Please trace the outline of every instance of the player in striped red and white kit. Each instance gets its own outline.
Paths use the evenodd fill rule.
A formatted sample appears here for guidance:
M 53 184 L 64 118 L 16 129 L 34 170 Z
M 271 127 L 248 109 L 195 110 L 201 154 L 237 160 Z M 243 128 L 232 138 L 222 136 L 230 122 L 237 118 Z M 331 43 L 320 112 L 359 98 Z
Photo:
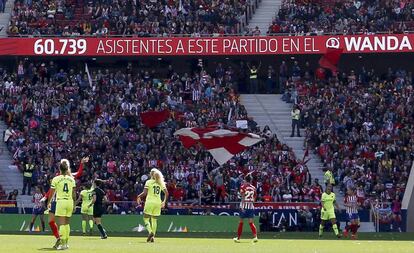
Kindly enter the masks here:
M 359 221 L 358 208 L 359 204 L 357 195 L 356 194 L 354 189 L 350 188 L 349 188 L 347 192 L 347 196 L 345 197 L 344 204 L 345 206 L 349 224 L 345 227 L 344 234 L 344 238 L 348 236 L 349 231 L 351 231 L 351 239 L 356 239 L 356 234 L 359 227 Z
M 241 199 L 240 207 L 241 211 L 240 216 L 240 221 L 238 227 L 238 234 L 236 238 L 233 238 L 235 242 L 239 243 L 243 228 L 244 219 L 248 219 L 249 225 L 253 234 L 253 242 L 258 242 L 257 234 L 257 230 L 254 221 L 254 211 L 255 213 L 254 203 L 256 200 L 257 193 L 256 189 L 252 184 L 253 179 L 250 173 L 245 177 L 245 182 L 241 185 L 240 189 Z
M 45 230 L 44 213 L 44 203 L 41 201 L 43 197 L 43 192 L 40 186 L 36 186 L 36 190 L 34 195 L 33 196 L 33 202 L 34 204 L 32 213 L 32 217 L 29 229 L 30 233 L 32 231 L 37 217 L 39 216 L 41 223 L 41 228 L 43 232 Z

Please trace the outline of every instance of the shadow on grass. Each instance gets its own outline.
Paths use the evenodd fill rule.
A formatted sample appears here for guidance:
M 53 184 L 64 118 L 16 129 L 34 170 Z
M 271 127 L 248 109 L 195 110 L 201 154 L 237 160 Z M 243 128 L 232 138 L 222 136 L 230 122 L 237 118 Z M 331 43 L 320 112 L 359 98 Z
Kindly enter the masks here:
M 39 251 L 56 251 L 56 249 L 52 247 L 50 248 L 41 248 L 37 250 Z

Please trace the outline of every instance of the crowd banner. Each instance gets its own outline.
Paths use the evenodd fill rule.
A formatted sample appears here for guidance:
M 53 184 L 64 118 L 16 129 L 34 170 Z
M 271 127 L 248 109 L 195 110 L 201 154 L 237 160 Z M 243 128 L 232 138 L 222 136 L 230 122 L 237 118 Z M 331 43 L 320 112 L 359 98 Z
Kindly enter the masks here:
M 162 232 L 230 232 L 235 233 L 239 222 L 239 218 L 235 216 L 203 216 L 181 215 L 162 215 L 158 220 L 158 227 L 157 231 Z M 146 233 L 142 215 L 104 215 L 103 220 L 105 228 L 108 232 L 138 232 Z M 29 226 L 31 219 L 31 215 L 15 214 L 0 214 L 0 232 L 8 232 L 29 231 Z M 71 227 L 72 231 L 81 232 L 81 215 L 74 215 L 71 220 Z M 39 219 L 34 226 L 34 231 L 39 231 L 40 224 Z M 255 223 L 258 228 L 259 226 L 258 218 L 255 218 Z M 248 223 L 246 222 L 245 229 L 248 230 Z
M 324 54 L 327 48 L 342 48 L 344 53 L 403 53 L 412 52 L 414 44 L 414 34 L 378 34 L 376 35 L 346 35 L 296 36 L 217 37 L 158 37 L 154 38 L 128 37 L 123 38 L 117 37 L 94 38 L 80 37 L 23 38 L 6 38 L 0 39 L 0 56 L 89 56 L 93 57 L 100 56 L 206 56 L 259 55 L 308 54 Z

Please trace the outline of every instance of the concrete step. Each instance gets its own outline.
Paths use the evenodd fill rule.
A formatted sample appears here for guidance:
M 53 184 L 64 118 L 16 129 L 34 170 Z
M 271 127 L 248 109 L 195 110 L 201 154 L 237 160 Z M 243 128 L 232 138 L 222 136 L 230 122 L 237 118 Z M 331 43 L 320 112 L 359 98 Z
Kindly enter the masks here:
M 281 142 L 286 144 L 291 147 L 298 159 L 302 159 L 306 150 L 304 148 L 304 137 L 290 137 L 291 131 L 291 111 L 292 105 L 286 103 L 280 99 L 281 95 L 261 95 L 242 95 L 242 102 L 250 116 L 255 120 L 257 120 L 258 125 L 262 127 L 267 124 L 275 134 L 276 133 Z M 323 170 L 323 165 L 319 157 L 313 153 L 313 150 L 309 150 L 309 158 L 311 159 L 307 164 L 311 174 L 312 178 L 318 178 L 323 185 L 323 178 L 324 174 Z M 338 195 L 338 204 L 343 205 L 343 195 Z M 301 136 L 304 136 L 305 129 L 300 129 Z M 336 188 L 334 192 L 340 192 Z
M 249 23 L 248 27 L 251 29 L 258 27 L 261 32 L 262 35 L 265 35 L 268 30 L 269 25 L 272 21 L 279 9 L 281 5 L 282 0 L 262 0 L 258 8 Z

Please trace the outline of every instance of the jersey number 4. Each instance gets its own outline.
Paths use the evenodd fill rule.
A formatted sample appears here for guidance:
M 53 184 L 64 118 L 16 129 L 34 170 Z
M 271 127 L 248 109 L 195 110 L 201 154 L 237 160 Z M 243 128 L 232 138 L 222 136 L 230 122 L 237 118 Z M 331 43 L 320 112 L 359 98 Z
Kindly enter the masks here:
M 159 186 L 154 186 L 153 188 L 155 196 L 156 195 L 160 194 L 160 187 Z
M 68 193 L 69 191 L 68 184 L 66 183 L 64 183 L 63 190 L 64 192 Z

